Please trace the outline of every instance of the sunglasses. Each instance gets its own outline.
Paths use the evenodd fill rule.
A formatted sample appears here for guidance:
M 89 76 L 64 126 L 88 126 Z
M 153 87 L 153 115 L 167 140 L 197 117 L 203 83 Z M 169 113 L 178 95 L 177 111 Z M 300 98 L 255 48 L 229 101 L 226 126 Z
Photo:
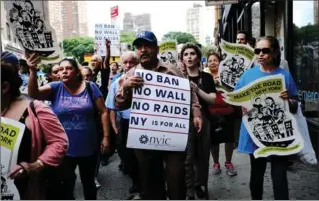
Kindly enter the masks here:
M 271 53 L 271 48 L 255 48 L 254 51 L 255 54 L 258 55 L 262 52 L 263 54 L 267 54 Z

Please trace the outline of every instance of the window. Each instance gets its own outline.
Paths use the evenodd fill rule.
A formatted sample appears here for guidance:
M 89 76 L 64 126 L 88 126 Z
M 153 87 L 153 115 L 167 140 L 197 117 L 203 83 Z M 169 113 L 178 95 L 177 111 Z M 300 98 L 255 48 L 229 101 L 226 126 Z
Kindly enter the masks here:
M 9 23 L 6 23 L 7 39 L 9 41 L 11 41 L 11 32 L 10 28 Z
M 299 92 L 299 97 L 302 101 L 303 105 L 304 114 L 309 120 L 319 124 L 319 118 L 318 120 L 319 112 L 319 84 L 318 80 L 319 74 L 319 42 L 318 5 L 318 0 L 314 1 L 293 1 L 293 31 L 294 37 L 293 44 L 294 48 L 293 53 L 293 66 L 295 74 L 295 79 Z

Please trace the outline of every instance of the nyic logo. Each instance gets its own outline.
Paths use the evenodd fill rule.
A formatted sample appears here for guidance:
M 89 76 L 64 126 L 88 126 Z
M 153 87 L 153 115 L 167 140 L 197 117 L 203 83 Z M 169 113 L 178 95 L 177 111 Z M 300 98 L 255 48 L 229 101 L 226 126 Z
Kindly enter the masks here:
M 140 136 L 139 140 L 141 144 L 145 144 L 159 146 L 171 146 L 169 142 L 171 141 L 171 138 L 167 138 L 164 134 L 162 137 L 150 137 L 144 134 Z
M 142 144 L 146 144 L 149 140 L 148 136 L 146 135 L 141 135 L 139 139 L 140 143 Z

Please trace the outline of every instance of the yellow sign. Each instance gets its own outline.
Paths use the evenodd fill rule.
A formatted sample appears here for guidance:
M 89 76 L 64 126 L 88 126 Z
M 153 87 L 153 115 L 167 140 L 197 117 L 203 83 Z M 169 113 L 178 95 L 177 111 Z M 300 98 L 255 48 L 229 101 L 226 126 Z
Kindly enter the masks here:
M 11 150 L 13 150 L 14 147 L 20 130 L 19 128 L 12 125 L 6 124 L 2 122 L 1 123 L 1 132 L 0 141 L 0 145 L 5 147 Z

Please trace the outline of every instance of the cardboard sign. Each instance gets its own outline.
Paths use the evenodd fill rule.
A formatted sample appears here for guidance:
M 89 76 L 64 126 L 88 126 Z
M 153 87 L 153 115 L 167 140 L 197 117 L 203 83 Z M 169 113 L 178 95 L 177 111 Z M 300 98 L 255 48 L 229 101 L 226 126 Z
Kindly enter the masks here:
M 10 28 L 12 32 L 18 40 L 21 46 L 27 51 L 35 52 L 41 55 L 43 63 L 53 63 L 60 58 L 61 49 L 59 46 L 54 29 L 50 26 L 49 22 L 44 19 L 43 15 L 44 13 L 43 2 L 34 0 L 26 1 L 9 0 L 4 2 L 4 6 L 7 13 L 7 21 L 10 25 Z
M 255 158 L 273 155 L 291 155 L 299 152 L 303 149 L 304 143 L 298 128 L 297 125 L 295 116 L 290 113 L 288 102 L 280 98 L 280 93 L 285 89 L 285 80 L 283 75 L 275 75 L 271 76 L 268 76 L 258 79 L 246 86 L 238 90 L 224 94 L 224 101 L 230 104 L 245 107 L 249 112 L 242 117 L 244 124 L 251 138 L 258 148 L 254 153 Z
M 127 145 L 130 148 L 172 151 L 185 151 L 189 132 L 190 106 L 191 101 L 189 80 L 178 77 L 146 70 L 136 70 L 136 74 L 140 75 L 144 79 L 144 83 L 143 87 L 134 89 L 132 103 Z
M 106 24 L 95 24 L 95 42 L 97 50 L 97 53 L 102 56 L 105 56 L 106 54 L 106 49 L 105 40 L 108 39 L 111 41 L 111 56 L 120 56 L 120 30 L 116 25 Z
M 9 173 L 13 167 L 13 166 L 17 164 L 18 154 L 20 145 L 25 129 L 25 125 L 17 121 L 12 120 L 1 116 L 1 135 L 0 139 L 1 151 L 1 200 L 19 200 L 20 196 L 18 191 L 14 183 L 14 180 L 9 179 L 8 176 Z

